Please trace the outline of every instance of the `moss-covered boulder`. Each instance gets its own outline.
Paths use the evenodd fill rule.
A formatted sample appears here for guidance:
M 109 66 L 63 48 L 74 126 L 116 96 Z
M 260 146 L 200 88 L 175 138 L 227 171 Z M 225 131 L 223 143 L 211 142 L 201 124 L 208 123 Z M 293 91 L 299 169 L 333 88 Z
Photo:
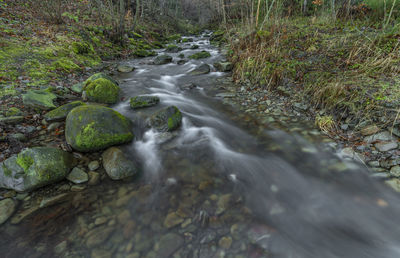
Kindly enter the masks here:
M 71 87 L 71 91 L 75 92 L 76 93 L 81 94 L 83 90 L 84 83 L 80 82 L 80 83 L 75 84 Z
M 86 86 L 92 82 L 96 80 L 101 78 L 109 80 L 113 82 L 114 84 L 119 85 L 118 81 L 117 81 L 110 76 L 104 73 L 97 73 L 91 76 L 85 81 L 83 85 L 84 87 Z
M 24 105 L 35 109 L 46 110 L 48 110 L 56 108 L 53 101 L 57 99 L 56 95 L 46 90 L 28 90 L 27 93 L 22 95 L 22 97 Z
M 17 155 L 14 155 L 0 164 L 0 188 L 12 189 L 19 192 L 32 190 L 64 179 L 76 163 L 74 158 L 71 154 L 56 148 L 42 147 L 34 147 L 36 148 L 25 149 Z
M 114 180 L 118 180 L 133 176 L 137 174 L 139 170 L 137 164 L 130 159 L 126 157 L 123 151 L 115 147 L 111 147 L 102 154 L 103 166 L 110 178 Z
M 188 58 L 193 59 L 202 59 L 206 58 L 211 57 L 211 54 L 209 52 L 205 51 L 201 51 L 189 56 Z
M 85 105 L 86 104 L 80 101 L 75 101 L 61 106 L 49 112 L 44 115 L 45 120 L 49 122 L 61 121 L 65 120 L 65 119 L 70 111 L 76 107 L 83 105 Z
M 171 56 L 165 55 L 159 55 L 161 56 L 157 56 L 154 60 L 154 64 L 156 65 L 160 65 L 167 64 L 171 62 L 172 62 L 173 58 Z
M 166 108 L 159 111 L 150 117 L 149 124 L 152 127 L 158 131 L 163 132 L 172 131 L 176 129 L 181 125 L 182 119 L 182 115 L 179 109 L 175 106 L 170 106 Z
M 19 109 L 15 107 L 13 107 L 9 108 L 5 113 L 6 118 L 7 117 L 16 116 L 22 116 L 23 114 L 23 112 Z
M 76 150 L 83 152 L 88 152 L 101 150 L 112 146 L 126 143 L 131 141 L 134 136 L 131 130 L 132 126 L 132 122 L 124 116 L 110 108 L 97 105 L 86 105 L 74 108 L 68 115 L 66 119 L 65 137 L 67 142 Z
M 218 62 L 214 63 L 214 66 L 218 71 L 223 72 L 227 72 L 232 71 L 233 67 L 233 64 L 230 62 Z
M 203 64 L 199 66 L 190 72 L 188 73 L 191 75 L 199 75 L 206 74 L 210 73 L 210 66 L 207 64 Z
M 114 104 L 118 102 L 120 89 L 118 85 L 107 79 L 103 78 L 102 78 L 97 79 L 92 81 L 83 88 L 89 101 L 100 103 L 109 104 Z
M 199 48 L 199 45 L 195 44 L 191 46 L 190 49 L 194 49 L 192 50 L 197 49 Z
M 155 96 L 137 96 L 130 99 L 130 106 L 132 109 L 136 109 L 140 108 L 149 107 L 157 105 L 160 101 L 159 97 Z
M 171 44 L 167 46 L 165 51 L 171 53 L 177 53 L 182 50 L 182 48 L 176 45 L 172 44 Z
M 154 51 L 151 51 L 143 49 L 137 49 L 133 52 L 133 56 L 134 55 L 138 57 L 144 57 L 155 56 L 158 54 Z

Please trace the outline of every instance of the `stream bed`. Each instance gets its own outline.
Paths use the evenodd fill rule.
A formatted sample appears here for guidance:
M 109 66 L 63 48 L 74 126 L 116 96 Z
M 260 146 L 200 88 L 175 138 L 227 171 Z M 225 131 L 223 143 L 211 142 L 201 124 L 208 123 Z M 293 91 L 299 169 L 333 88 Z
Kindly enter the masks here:
M 261 125 L 233 107 L 225 104 L 220 100 L 229 96 L 225 89 L 233 86 L 228 74 L 215 71 L 211 64 L 225 59 L 218 49 L 209 44 L 208 35 L 204 34 L 190 42 L 178 44 L 185 50 L 175 53 L 166 53 L 174 58 L 172 63 L 161 65 L 151 65 L 152 58 L 135 59 L 125 62 L 137 68 L 132 72 L 117 75 L 124 99 L 112 108 L 133 120 L 135 127 L 135 141 L 122 147 L 126 155 L 142 166 L 142 174 L 133 180 L 115 181 L 106 178 L 101 183 L 76 192 L 67 190 L 62 201 L 45 208 L 37 209 L 33 215 L 21 221 L 15 218 L 0 227 L 0 251 L 2 257 L 151 257 L 200 258 L 221 257 L 240 258 L 253 257 L 328 258 L 332 257 L 367 258 L 400 257 L 400 209 L 399 196 L 377 179 L 371 178 L 368 169 L 362 165 L 340 159 L 326 148 L 321 137 L 312 143 L 299 134 L 289 134 L 275 127 Z M 181 129 L 170 133 L 159 133 L 146 127 L 146 119 L 157 110 L 172 105 L 179 107 L 183 116 Z M 144 109 L 131 110 L 128 98 L 142 94 L 160 97 L 158 106 Z M 212 57 L 177 64 L 180 54 L 187 56 L 203 50 L 210 52 Z M 189 75 L 192 70 L 204 63 L 211 65 L 211 72 L 203 75 Z M 64 192 L 61 183 L 56 193 Z M 49 187 L 41 192 L 52 194 Z M 306 123 L 299 122 L 298 127 L 304 127 Z M 199 49 L 190 49 L 195 43 Z M 25 210 L 36 208 L 27 206 Z

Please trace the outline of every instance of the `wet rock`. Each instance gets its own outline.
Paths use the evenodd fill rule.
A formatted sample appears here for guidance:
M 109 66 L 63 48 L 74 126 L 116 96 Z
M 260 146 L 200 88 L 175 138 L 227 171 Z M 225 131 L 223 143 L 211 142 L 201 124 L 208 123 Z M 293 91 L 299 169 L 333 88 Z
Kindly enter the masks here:
M 9 117 L 0 117 L 0 124 L 15 124 L 22 123 L 24 121 L 24 117 L 22 116 L 13 116 Z
M 136 175 L 138 172 L 138 166 L 132 161 L 126 157 L 123 151 L 115 147 L 111 147 L 105 151 L 102 155 L 103 161 L 103 167 L 105 168 L 106 172 L 110 178 L 114 180 L 118 180 Z
M 182 65 L 188 62 L 188 60 L 182 59 L 178 60 L 177 63 L 178 65 Z
M 58 195 L 50 197 L 45 197 L 41 202 L 39 206 L 41 208 L 43 208 L 51 206 L 56 204 L 61 203 L 67 200 L 70 194 L 64 193 Z
M 182 49 L 182 48 L 176 45 L 171 44 L 167 46 L 165 51 L 171 53 L 177 53 L 181 51 Z
M 180 217 L 175 213 L 177 212 L 170 212 L 166 217 L 164 221 L 164 226 L 167 228 L 171 228 L 180 224 L 184 221 L 184 219 Z
M 200 244 L 207 244 L 215 240 L 217 236 L 216 232 L 212 231 L 208 231 L 204 233 L 204 237 L 203 235 L 200 240 Z
M 67 177 L 68 180 L 76 184 L 79 184 L 84 183 L 88 181 L 88 176 L 86 172 L 81 169 L 77 167 L 74 167 L 71 172 Z
M 166 108 L 159 111 L 150 117 L 149 121 L 149 125 L 158 131 L 163 132 L 172 131 L 176 129 L 181 125 L 182 119 L 182 115 L 178 108 L 174 106 L 170 106 Z
M 74 185 L 69 189 L 73 192 L 77 192 L 82 191 L 85 189 L 86 189 L 86 185 Z
M 211 57 L 211 54 L 208 52 L 203 50 L 203 51 L 195 53 L 195 54 L 189 56 L 188 58 L 190 59 L 194 59 L 199 60 L 197 59 L 202 59 L 206 58 Z
M 112 109 L 106 107 L 95 105 L 78 106 L 67 115 L 65 133 L 66 140 L 74 149 L 83 152 L 98 151 L 114 145 L 117 145 L 129 142 L 133 139 L 133 134 L 131 131 L 132 124 L 130 120 L 120 114 Z
M 62 180 L 68 174 L 75 163 L 75 160 L 72 155 L 56 148 L 40 147 L 34 147 L 36 148 L 26 149 L 17 155 L 14 155 L 0 164 L 0 187 L 9 189 L 13 189 L 17 191 L 29 191 L 42 186 Z
M 89 176 L 89 180 L 88 184 L 91 185 L 97 185 L 100 181 L 100 174 L 96 172 L 92 171 L 89 171 L 88 176 Z
M 118 65 L 117 70 L 118 72 L 123 73 L 127 73 L 131 72 L 135 70 L 135 67 L 134 67 L 130 65 Z
M 95 160 L 93 161 L 91 161 L 88 165 L 88 167 L 90 171 L 94 171 L 98 169 L 100 166 L 99 161 Z
M 373 167 L 379 167 L 380 166 L 380 162 L 378 161 L 370 161 L 366 164 L 368 164 L 368 166 Z
M 366 136 L 374 134 L 378 132 L 379 132 L 380 129 L 375 125 L 370 125 L 368 126 L 367 126 L 361 129 L 360 132 L 363 136 Z
M 195 44 L 191 46 L 190 49 L 195 50 L 193 49 L 198 49 L 199 47 L 199 45 Z
M 10 137 L 14 139 L 22 142 L 26 142 L 27 140 L 26 136 L 24 134 L 20 133 L 14 133 L 16 134 L 11 134 Z
M 0 225 L 7 221 L 10 216 L 14 213 L 16 206 L 15 202 L 12 199 L 8 198 L 0 201 Z
M 183 245 L 184 241 L 184 240 L 180 235 L 173 233 L 168 233 L 160 238 L 159 242 L 157 243 L 156 252 L 156 257 L 159 258 L 169 257 L 173 254 Z
M 393 179 L 387 180 L 384 182 L 397 192 L 400 192 L 400 179 L 395 178 Z
M 81 94 L 83 90 L 84 83 L 81 82 L 81 83 L 74 84 L 71 88 L 71 92 L 72 91 L 76 93 Z
M 97 248 L 95 249 L 93 249 L 91 253 L 91 258 L 112 258 L 112 253 L 111 251 Z
M 227 194 L 220 196 L 217 203 L 217 208 L 216 213 L 217 215 L 221 214 L 229 207 L 231 200 L 231 194 Z
M 189 75 L 201 75 L 210 73 L 210 69 L 211 70 L 209 65 L 207 64 L 203 64 L 201 65 L 190 72 L 189 71 Z
M 232 71 L 233 67 L 233 64 L 230 62 L 216 62 L 218 63 L 214 63 L 214 66 L 218 71 L 223 72 L 228 72 Z
M 215 97 L 224 98 L 233 98 L 237 95 L 235 93 L 225 92 L 223 93 L 219 93 L 215 95 Z
M 391 175 L 396 177 L 400 177 L 400 167 L 399 165 L 395 165 L 397 166 L 393 166 L 390 170 L 390 173 Z
M 155 61 L 153 61 L 155 65 L 160 65 L 167 64 L 171 62 L 172 62 L 173 58 L 171 56 L 165 55 L 159 55 L 161 56 L 157 56 L 154 60 Z
M 49 132 L 54 130 L 61 126 L 61 123 L 59 122 L 53 122 L 55 123 L 51 123 L 47 128 L 47 132 L 48 130 Z
M 65 240 L 55 246 L 54 248 L 54 252 L 57 254 L 61 254 L 67 250 L 67 241 Z
M 374 145 L 379 151 L 384 152 L 391 150 L 396 149 L 398 146 L 397 142 L 392 141 L 390 142 L 379 142 Z
M 100 78 L 95 80 L 94 80 L 89 83 L 85 85 L 83 89 L 86 94 L 88 100 L 94 102 L 108 104 L 115 104 L 119 99 L 119 95 L 120 89 L 117 84 L 114 83 L 110 80 L 104 78 Z
M 380 162 L 380 166 L 384 168 L 389 168 L 396 165 L 400 165 L 400 158 L 394 158 L 396 159 L 391 159 L 381 160 Z
M 45 114 L 44 117 L 47 122 L 64 121 L 70 111 L 76 107 L 83 105 L 85 105 L 86 104 L 80 101 L 75 101 L 61 106 Z
M 53 102 L 53 101 L 57 99 L 57 96 L 49 91 L 50 90 L 29 90 L 27 93 L 22 95 L 23 102 L 25 106 L 37 109 L 44 110 L 48 110 L 56 108 L 56 107 Z
M 159 97 L 155 96 L 137 96 L 130 99 L 130 106 L 132 109 L 136 109 L 140 108 L 149 107 L 157 105 L 160 101 Z
M 18 211 L 11 219 L 11 224 L 18 224 L 23 220 L 33 214 L 41 208 L 39 206 L 35 206 L 28 209 L 22 211 Z
M 101 244 L 106 241 L 114 230 L 112 227 L 111 227 L 101 226 L 103 227 L 98 227 L 93 229 L 86 234 L 86 244 L 88 248 L 92 248 Z
M 390 132 L 386 131 L 384 131 L 379 133 L 365 137 L 364 140 L 365 142 L 370 143 L 378 141 L 391 141 L 396 140 L 395 137 L 390 134 Z
M 222 237 L 219 241 L 218 243 L 219 247 L 225 249 L 229 249 L 231 247 L 232 243 L 232 238 L 230 237 Z
M 181 86 L 180 87 L 181 90 L 191 90 L 197 88 L 197 84 L 196 86 L 194 83 L 187 83 L 189 84 L 185 84 Z

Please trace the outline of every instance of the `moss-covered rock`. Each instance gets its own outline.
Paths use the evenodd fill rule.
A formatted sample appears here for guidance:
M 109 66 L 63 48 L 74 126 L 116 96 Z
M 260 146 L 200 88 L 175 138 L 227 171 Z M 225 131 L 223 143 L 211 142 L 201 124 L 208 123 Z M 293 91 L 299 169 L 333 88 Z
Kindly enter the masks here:
M 15 116 L 19 116 L 23 115 L 22 111 L 19 109 L 15 107 L 13 107 L 9 108 L 5 113 L 5 116 L 8 117 Z
M 170 106 L 166 108 L 159 111 L 150 117 L 149 124 L 152 127 L 158 131 L 163 132 L 172 131 L 176 129 L 181 125 L 182 119 L 182 115 L 178 108 L 175 106 Z
M 114 180 L 118 180 L 133 176 L 137 174 L 139 170 L 137 164 L 125 156 L 124 152 L 118 148 L 112 147 L 105 151 L 102 155 L 103 162 L 103 166 L 110 178 Z
M 190 49 L 194 49 L 192 50 L 197 49 L 199 48 L 199 45 L 195 44 L 191 46 Z
M 172 53 L 176 53 L 182 50 L 182 48 L 176 45 L 172 44 L 171 44 L 167 46 L 165 51 L 168 52 Z
M 154 64 L 156 65 L 160 65 L 167 64 L 171 62 L 172 62 L 173 58 L 171 56 L 165 55 L 159 55 L 161 56 L 157 56 L 154 60 Z
M 97 105 L 86 105 L 75 108 L 67 115 L 65 133 L 66 141 L 76 150 L 84 152 L 98 151 L 114 145 L 117 145 L 129 142 L 134 138 L 132 131 L 131 133 L 132 122 L 121 114 L 109 108 Z
M 212 56 L 211 55 L 209 52 L 205 51 L 201 51 L 189 56 L 188 58 L 193 59 L 197 59 L 195 60 L 207 58 Z
M 131 65 L 118 65 L 117 67 L 117 71 L 121 73 L 127 73 L 131 72 L 135 70 L 135 69 L 136 68 Z
M 44 115 L 45 120 L 49 122 L 62 121 L 66 118 L 69 112 L 76 107 L 83 105 L 85 105 L 86 104 L 80 101 L 75 101 L 61 106 L 51 111 Z
M 63 57 L 53 62 L 51 69 L 59 70 L 65 72 L 70 72 L 77 71 L 81 69 L 81 67 L 79 66 L 70 59 L 66 57 Z
M 80 82 L 80 83 L 75 84 L 71 87 L 71 91 L 72 91 L 79 94 L 82 93 L 83 89 L 83 87 L 84 83 Z
M 230 62 L 218 62 L 214 63 L 214 66 L 218 71 L 223 72 L 227 72 L 232 71 L 233 67 L 233 64 Z
M 159 97 L 155 96 L 137 96 L 130 99 L 130 106 L 132 109 L 136 109 L 140 108 L 149 107 L 157 105 L 160 101 Z
M 57 148 L 41 147 L 36 147 L 29 149 L 25 149 L 17 155 L 11 157 L 0 164 L 0 188 L 12 189 L 18 191 L 29 191 L 61 180 L 65 178 L 76 163 L 72 155 Z
M 155 56 L 158 54 L 154 51 L 151 51 L 143 49 L 137 49 L 132 53 L 136 56 L 139 57 L 144 57 Z
M 27 93 L 22 95 L 22 97 L 24 105 L 33 108 L 43 110 L 48 110 L 52 109 L 56 107 L 53 102 L 58 97 L 56 95 L 52 93 L 47 90 L 29 90 Z
M 199 75 L 206 74 L 210 73 L 210 66 L 207 64 L 203 64 L 199 66 L 190 72 L 188 73 L 191 75 Z
M 96 103 L 114 104 L 118 102 L 120 89 L 116 84 L 109 80 L 104 78 L 100 78 L 91 82 L 84 87 L 84 90 L 89 101 L 98 102 Z
M 119 85 L 118 81 L 117 81 L 110 76 L 104 73 L 97 73 L 93 75 L 88 78 L 83 84 L 84 87 L 91 83 L 92 82 L 98 79 L 102 78 L 107 79 L 113 82 L 114 84 Z
M 181 35 L 179 34 L 173 34 L 175 35 L 171 35 L 167 37 L 167 41 L 178 41 L 176 42 L 180 41 L 181 37 Z
M 71 48 L 75 54 L 84 55 L 94 52 L 93 47 L 92 45 L 86 42 L 80 42 L 76 41 L 71 44 Z

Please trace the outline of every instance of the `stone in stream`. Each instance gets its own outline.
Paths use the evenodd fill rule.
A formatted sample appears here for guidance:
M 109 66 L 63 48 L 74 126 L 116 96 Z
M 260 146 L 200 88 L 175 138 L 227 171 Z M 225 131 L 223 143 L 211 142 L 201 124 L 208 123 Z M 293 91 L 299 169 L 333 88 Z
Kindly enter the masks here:
M 203 51 L 195 53 L 195 54 L 189 56 L 188 58 L 191 59 L 202 59 L 206 58 L 211 57 L 211 54 L 208 52 L 203 50 Z
M 189 71 L 189 75 L 201 75 L 210 73 L 210 66 L 207 64 L 203 64 L 201 65 L 190 72 Z
M 155 65 L 160 65 L 167 64 L 171 62 L 172 62 L 173 58 L 171 56 L 165 55 L 159 55 L 161 56 L 157 56 L 154 60 L 155 61 L 153 61 Z
M 397 142 L 393 141 L 390 141 L 386 142 L 379 142 L 374 145 L 379 151 L 384 152 L 391 150 L 396 149 L 398 146 Z
M 103 161 L 103 167 L 105 168 L 106 172 L 110 178 L 114 180 L 118 180 L 133 176 L 137 174 L 139 169 L 137 165 L 132 161 L 126 157 L 123 151 L 115 147 L 111 147 L 105 151 L 102 155 Z
M 157 105 L 160 101 L 159 97 L 155 96 L 137 96 L 130 99 L 130 106 L 132 109 L 136 109 L 140 108 L 149 107 Z
M 233 67 L 233 64 L 230 62 L 218 62 L 214 63 L 214 66 L 218 71 L 223 72 L 227 72 L 232 71 Z
M 22 95 L 23 102 L 25 106 L 30 107 L 36 109 L 44 110 L 48 110 L 56 108 L 53 101 L 58 98 L 57 97 L 57 96 L 46 89 L 47 90 L 28 90 L 27 93 Z
M 131 72 L 135 70 L 135 67 L 134 67 L 130 65 L 118 65 L 117 70 L 118 72 L 123 73 L 127 73 Z
M 88 174 L 84 171 L 81 169 L 77 167 L 76 167 L 72 169 L 72 170 L 67 177 L 68 180 L 76 184 L 79 184 L 84 183 L 88 181 Z
M 187 63 L 188 60 L 182 59 L 178 60 L 177 63 L 178 65 L 182 65 L 186 63 Z
M 65 119 L 70 111 L 76 107 L 78 106 L 85 105 L 85 103 L 80 101 L 75 101 L 61 106 L 45 114 L 44 117 L 47 122 L 61 121 L 65 120 Z
M 94 80 L 89 83 L 85 85 L 83 89 L 88 100 L 94 102 L 108 104 L 114 104 L 118 101 L 120 89 L 117 84 L 108 79 L 103 78 L 99 78 L 99 79 Z
M 94 171 L 98 169 L 100 165 L 99 162 L 100 161 L 95 160 L 93 161 L 91 161 L 88 165 L 88 167 L 90 171 Z
M 83 152 L 91 152 L 105 149 L 112 146 L 126 143 L 132 141 L 134 136 L 131 130 L 132 126 L 132 122 L 127 118 L 110 108 L 97 105 L 86 105 L 77 107 L 69 113 L 66 120 L 65 135 L 67 143 L 72 146 L 73 149 Z
M 199 45 L 195 44 L 191 46 L 190 49 L 194 49 L 192 50 L 197 49 L 199 48 Z
M 88 78 L 83 84 L 84 88 L 86 86 L 92 82 L 96 80 L 101 78 L 106 79 L 112 82 L 117 85 L 119 85 L 118 81 L 117 81 L 110 76 L 104 73 L 97 73 L 93 75 Z
M 33 148 L 25 149 L 17 155 L 12 156 L 0 164 L 0 188 L 12 189 L 20 192 L 25 191 L 29 191 L 61 180 L 65 178 L 75 164 L 75 160 L 71 154 L 56 148 L 42 147 L 35 147 Z
M 364 136 L 366 136 L 374 134 L 378 132 L 379 132 L 380 129 L 375 125 L 369 125 L 365 127 L 360 130 L 361 134 Z
M 182 48 L 176 45 L 171 44 L 167 46 L 165 52 L 173 53 L 177 53 L 182 50 Z
M 160 132 L 167 132 L 172 131 L 176 129 L 181 125 L 182 119 L 182 115 L 178 108 L 174 106 L 170 106 L 166 108 L 159 111 L 151 116 L 149 120 L 149 125 L 155 129 Z
M 368 136 L 364 138 L 364 141 L 368 143 L 372 143 L 378 141 L 389 141 L 396 140 L 396 137 L 392 135 L 391 134 L 389 131 L 384 131 L 382 132 Z
M 162 236 L 156 245 L 156 257 L 158 258 L 169 257 L 173 255 L 184 243 L 184 239 L 179 235 L 175 233 L 169 233 L 167 234 Z
M 9 217 L 14 213 L 16 206 L 15 202 L 10 198 L 8 198 L 0 201 L 0 225 L 1 225 L 8 220 Z

